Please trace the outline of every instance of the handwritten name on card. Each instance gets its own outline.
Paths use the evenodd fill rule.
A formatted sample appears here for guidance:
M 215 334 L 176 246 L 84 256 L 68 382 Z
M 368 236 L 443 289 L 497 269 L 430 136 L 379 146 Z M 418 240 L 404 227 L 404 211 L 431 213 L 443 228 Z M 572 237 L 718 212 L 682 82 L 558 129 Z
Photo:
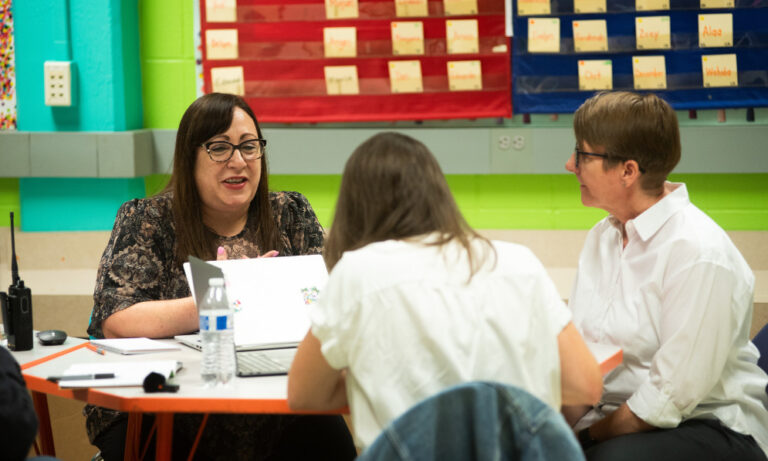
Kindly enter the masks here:
M 235 29 L 210 29 L 206 31 L 206 57 L 211 60 L 220 59 L 238 59 L 238 31 Z
M 657 16 L 653 17 L 639 17 L 635 19 L 636 33 L 636 45 L 637 49 L 668 49 L 671 47 L 670 18 L 669 16 Z
M 560 51 L 560 18 L 530 18 L 528 21 L 528 51 L 532 53 L 556 53 Z
M 449 87 L 451 91 L 482 90 L 482 79 L 481 64 L 479 60 L 473 60 L 471 61 L 449 61 L 447 64 L 449 83 Z
M 407 61 L 389 61 L 389 72 L 391 88 L 391 93 L 406 93 L 423 92 L 423 85 L 420 61 L 416 60 L 411 60 Z
M 699 15 L 699 43 L 700 47 L 730 47 L 733 43 L 733 16 L 729 13 L 724 14 L 703 14 Z
M 244 96 L 244 75 L 242 66 L 238 66 L 234 67 L 227 67 L 211 68 L 211 79 L 213 92 L 227 93 Z
M 606 0 L 574 0 L 574 12 L 577 13 L 606 12 Z
M 478 10 L 477 4 L 477 0 L 443 0 L 444 11 L 446 16 L 453 16 L 464 15 L 477 14 Z
M 612 60 L 579 60 L 578 65 L 579 90 L 608 90 L 612 89 Z
M 605 20 L 584 20 L 580 21 L 573 21 L 572 25 L 573 31 L 574 49 L 579 52 L 598 51 L 607 51 L 608 47 L 607 36 L 607 28 Z
M 428 5 L 427 0 L 395 0 L 396 16 L 401 17 L 411 17 L 428 16 Z
M 736 54 L 726 54 L 722 55 L 706 55 L 702 56 L 702 65 L 703 81 L 704 87 L 733 87 L 738 86 L 737 59 Z
M 636 0 L 636 10 L 639 11 L 667 10 L 669 9 L 669 0 Z
M 324 30 L 324 55 L 326 58 L 341 57 L 355 57 L 357 49 L 356 42 L 356 27 L 326 27 Z
M 665 60 L 664 56 L 635 56 L 633 59 L 633 67 L 634 89 L 666 89 L 667 85 Z
M 357 18 L 359 16 L 357 0 L 325 0 L 326 19 L 330 19 Z
M 518 0 L 517 5 L 517 12 L 518 16 L 545 15 L 549 15 L 551 12 L 551 0 Z
M 700 0 L 700 4 L 701 8 L 705 9 L 712 8 L 734 8 L 734 0 Z
M 356 66 L 352 65 L 350 66 L 324 66 L 324 72 L 326 83 L 327 95 L 346 95 L 359 94 L 359 84 L 357 70 Z
M 236 0 L 208 0 L 206 3 L 206 22 L 236 22 Z
M 422 22 L 399 22 L 395 21 L 391 23 L 391 32 L 393 52 L 394 55 L 424 55 L 424 35 Z
M 478 37 L 478 22 L 475 18 L 468 20 L 446 20 L 446 26 L 447 48 L 449 54 L 476 53 L 479 51 Z

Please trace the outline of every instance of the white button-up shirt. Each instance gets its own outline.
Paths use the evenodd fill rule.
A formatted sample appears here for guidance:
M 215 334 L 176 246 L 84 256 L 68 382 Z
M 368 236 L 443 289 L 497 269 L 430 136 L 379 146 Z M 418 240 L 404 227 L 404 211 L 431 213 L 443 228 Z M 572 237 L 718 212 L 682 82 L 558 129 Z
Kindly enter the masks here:
M 589 233 L 580 256 L 577 277 L 570 300 L 574 322 L 586 340 L 620 346 L 624 355 L 624 362 L 605 378 L 601 404 L 582 420 L 578 426 L 590 424 L 626 402 L 633 413 L 649 424 L 661 428 L 671 428 L 690 418 L 716 418 L 735 431 L 753 436 L 764 451 L 768 452 L 768 400 L 766 393 L 767 376 L 756 364 L 759 353 L 749 339 L 753 307 L 754 275 L 723 229 L 690 202 L 685 184 L 666 183 L 670 193 L 636 218 L 626 222 L 627 246 L 623 246 L 621 223 L 611 216 L 600 221 Z

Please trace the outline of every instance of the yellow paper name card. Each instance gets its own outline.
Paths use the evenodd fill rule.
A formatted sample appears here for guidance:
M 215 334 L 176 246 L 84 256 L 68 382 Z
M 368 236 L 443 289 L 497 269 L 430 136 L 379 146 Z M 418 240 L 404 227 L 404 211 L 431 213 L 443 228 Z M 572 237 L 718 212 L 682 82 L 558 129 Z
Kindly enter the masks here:
M 244 96 L 244 80 L 243 67 L 239 66 L 234 67 L 227 67 L 211 68 L 211 74 L 212 88 L 213 92 L 226 93 Z
M 517 5 L 517 13 L 519 16 L 542 15 L 549 15 L 551 12 L 551 4 L 550 0 L 518 0 Z
M 215 30 L 211 29 L 206 31 L 206 53 L 207 59 L 215 60 L 216 59 L 234 59 L 238 58 L 238 31 L 235 29 L 221 29 Z
M 479 60 L 471 61 L 449 61 L 447 64 L 450 91 L 478 90 L 482 90 L 482 79 L 481 64 Z
M 477 4 L 477 0 L 443 0 L 445 16 L 453 16 L 464 15 L 477 14 L 478 10 Z
M 607 51 L 608 47 L 607 36 L 607 28 L 605 20 L 584 20 L 580 21 L 573 21 L 572 25 L 573 31 L 574 49 L 579 52 L 596 51 Z
M 670 16 L 657 16 L 655 17 L 639 17 L 635 19 L 636 31 L 636 45 L 637 49 L 668 49 L 671 47 Z
M 669 0 L 636 0 L 636 10 L 639 11 L 667 10 L 669 10 Z
M 606 12 L 606 0 L 574 0 L 574 12 L 577 13 Z
M 736 54 L 727 54 L 723 55 L 706 55 L 702 56 L 702 65 L 703 81 L 704 87 L 733 87 L 738 85 L 737 63 Z
M 733 40 L 733 23 L 732 14 L 729 13 L 725 14 L 703 14 L 699 15 L 699 47 L 727 47 L 732 46 Z
M 478 38 L 478 22 L 475 18 L 470 20 L 446 20 L 446 26 L 447 48 L 449 54 L 476 53 L 479 51 Z
M 530 18 L 528 21 L 528 51 L 532 53 L 556 53 L 560 51 L 560 22 L 559 18 Z
M 357 18 L 359 16 L 357 0 L 325 0 L 326 19 L 330 19 Z
M 356 66 L 353 65 L 349 66 L 325 66 L 324 71 L 327 93 L 329 95 L 354 95 L 359 94 L 359 86 L 357 70 Z
M 633 64 L 634 89 L 666 89 L 667 85 L 665 60 L 664 56 L 636 56 L 632 58 Z
M 578 65 L 579 90 L 608 90 L 612 89 L 612 60 L 579 60 Z
M 392 93 L 406 93 L 423 92 L 423 85 L 420 61 L 416 60 L 411 60 L 407 61 L 389 61 L 389 73 Z
M 428 16 L 428 5 L 427 0 L 395 0 L 396 16 L 401 17 L 409 17 Z
M 734 0 L 700 0 L 700 4 L 701 8 L 734 8 Z
M 324 54 L 326 58 L 341 57 L 356 57 L 356 27 L 328 27 L 324 29 Z
M 424 35 L 422 22 L 391 22 L 391 28 L 392 46 L 394 55 L 424 55 Z
M 206 3 L 206 22 L 236 22 L 236 0 L 208 0 Z

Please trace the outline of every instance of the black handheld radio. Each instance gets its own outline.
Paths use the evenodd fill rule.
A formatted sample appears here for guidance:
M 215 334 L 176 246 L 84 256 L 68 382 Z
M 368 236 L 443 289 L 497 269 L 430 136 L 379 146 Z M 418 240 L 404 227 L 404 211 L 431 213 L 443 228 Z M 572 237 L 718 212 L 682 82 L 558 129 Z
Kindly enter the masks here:
M 24 281 L 19 278 L 17 261 L 16 260 L 14 226 L 14 213 L 10 212 L 10 221 L 12 256 L 11 266 L 12 274 L 12 282 L 8 289 L 8 293 L 0 292 L 0 309 L 5 330 L 5 334 L 8 339 L 8 349 L 16 351 L 23 351 L 33 349 L 32 307 L 31 290 L 25 286 Z

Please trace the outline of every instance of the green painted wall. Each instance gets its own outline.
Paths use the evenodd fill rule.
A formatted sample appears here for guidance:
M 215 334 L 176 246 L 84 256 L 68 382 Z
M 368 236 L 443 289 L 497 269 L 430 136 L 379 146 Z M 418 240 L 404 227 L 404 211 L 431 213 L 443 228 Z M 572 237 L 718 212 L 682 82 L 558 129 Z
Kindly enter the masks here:
M 2 178 L 0 181 L 0 227 L 8 227 L 10 224 L 10 218 L 9 213 L 14 211 L 14 225 L 17 227 L 21 225 L 19 191 L 19 180 L 15 178 Z

